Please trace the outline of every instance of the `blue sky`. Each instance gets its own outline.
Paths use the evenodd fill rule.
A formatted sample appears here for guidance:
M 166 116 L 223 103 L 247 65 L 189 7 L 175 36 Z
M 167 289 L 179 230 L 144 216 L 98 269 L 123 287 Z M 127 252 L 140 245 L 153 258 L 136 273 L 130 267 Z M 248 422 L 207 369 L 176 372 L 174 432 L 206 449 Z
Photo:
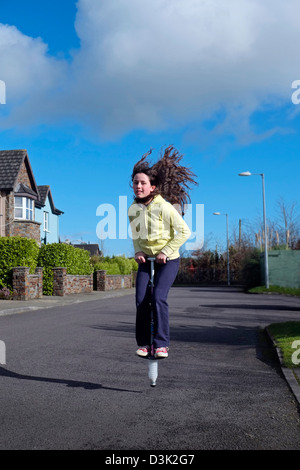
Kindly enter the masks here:
M 225 248 L 226 218 L 212 215 L 214 211 L 229 214 L 230 234 L 242 219 L 242 230 L 255 226 L 262 217 L 261 177 L 257 176 L 245 178 L 237 177 L 239 172 L 265 173 L 267 216 L 272 221 L 278 216 L 277 202 L 281 197 L 288 205 L 299 200 L 300 148 L 299 115 L 300 105 L 292 103 L 292 82 L 300 78 L 298 55 L 300 6 L 297 0 L 236 0 L 201 2 L 174 0 L 170 2 L 163 0 L 63 0 L 41 1 L 0 0 L 0 78 L 6 84 L 6 104 L 0 104 L 1 149 L 27 149 L 37 184 L 50 184 L 56 207 L 65 212 L 60 221 L 60 233 L 62 240 L 98 242 L 96 228 L 101 218 L 96 216 L 97 207 L 103 204 L 112 204 L 118 213 L 119 196 L 126 196 L 131 203 L 130 176 L 134 163 L 152 147 L 154 162 L 159 155 L 161 148 L 173 144 L 184 156 L 182 162 L 196 173 L 199 185 L 191 191 L 192 211 L 197 204 L 204 204 L 204 236 L 209 247 Z M 129 236 L 127 240 L 104 240 L 104 251 L 106 255 L 121 254 L 132 255 L 132 243 Z

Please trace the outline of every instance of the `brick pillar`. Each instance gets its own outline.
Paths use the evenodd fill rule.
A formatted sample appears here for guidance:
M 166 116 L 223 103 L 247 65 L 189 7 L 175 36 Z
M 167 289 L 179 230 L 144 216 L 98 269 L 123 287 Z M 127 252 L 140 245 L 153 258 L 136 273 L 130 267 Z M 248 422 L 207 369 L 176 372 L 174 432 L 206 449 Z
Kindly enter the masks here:
M 29 267 L 16 267 L 14 268 L 13 269 L 13 299 L 16 300 L 28 300 L 30 296 L 29 293 L 29 278 L 28 280 L 29 272 Z
M 41 267 L 37 267 L 35 272 L 38 276 L 37 289 L 37 298 L 42 298 L 43 296 L 43 268 Z
M 54 268 L 53 269 L 53 295 L 58 296 L 63 296 L 66 294 L 67 282 L 67 268 L 60 267 L 56 267 Z
M 100 271 L 96 271 L 96 290 L 99 291 L 105 291 L 106 289 L 106 271 L 104 270 L 98 270 Z

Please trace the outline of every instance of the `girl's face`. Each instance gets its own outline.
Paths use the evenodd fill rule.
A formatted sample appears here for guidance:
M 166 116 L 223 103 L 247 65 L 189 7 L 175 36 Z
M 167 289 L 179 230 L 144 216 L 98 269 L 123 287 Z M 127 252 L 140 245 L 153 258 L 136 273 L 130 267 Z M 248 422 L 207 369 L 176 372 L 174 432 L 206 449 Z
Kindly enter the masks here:
M 142 173 L 136 173 L 133 179 L 133 188 L 135 196 L 139 198 L 143 198 L 148 196 L 154 191 L 155 187 L 155 186 L 151 185 L 149 177 L 146 174 Z

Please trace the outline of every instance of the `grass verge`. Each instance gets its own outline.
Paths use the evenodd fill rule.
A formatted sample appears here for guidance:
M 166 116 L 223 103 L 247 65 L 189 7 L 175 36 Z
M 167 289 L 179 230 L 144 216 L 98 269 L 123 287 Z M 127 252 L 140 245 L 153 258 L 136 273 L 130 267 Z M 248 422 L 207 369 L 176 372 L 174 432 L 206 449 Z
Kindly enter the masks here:
M 269 286 L 268 290 L 267 288 L 263 286 L 259 286 L 259 287 L 252 288 L 247 292 L 254 293 L 276 293 L 289 295 L 300 296 L 300 289 L 298 288 L 293 288 L 277 286 Z
M 291 322 L 275 323 L 268 326 L 268 331 L 272 336 L 274 340 L 276 345 L 280 350 L 282 354 L 282 359 L 284 367 L 293 368 L 300 367 L 300 322 L 289 321 Z

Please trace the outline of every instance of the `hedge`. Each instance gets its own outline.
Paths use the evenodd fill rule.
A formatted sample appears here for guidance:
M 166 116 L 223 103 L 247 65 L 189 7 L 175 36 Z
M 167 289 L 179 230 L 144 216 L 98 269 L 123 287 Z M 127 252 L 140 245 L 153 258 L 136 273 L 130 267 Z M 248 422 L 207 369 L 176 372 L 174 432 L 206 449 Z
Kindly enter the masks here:
M 30 269 L 30 273 L 34 273 L 36 266 L 37 268 L 38 261 L 39 247 L 37 242 L 33 239 L 29 239 L 17 236 L 19 237 L 0 237 L 0 287 L 6 287 L 12 290 L 12 268 L 20 266 L 29 267 Z
M 122 256 L 113 256 L 112 258 L 108 257 L 102 257 L 104 258 L 99 257 L 99 260 L 94 263 L 94 271 L 101 270 L 105 270 L 108 275 L 114 275 L 118 274 L 125 275 L 137 270 L 138 266 L 137 262 L 133 259 L 126 258 Z
M 43 267 L 43 291 L 44 295 L 53 295 L 53 267 L 67 267 L 67 274 L 80 275 L 92 274 L 95 270 L 105 270 L 109 274 L 120 274 L 125 275 L 137 270 L 138 265 L 134 259 L 126 258 L 123 256 L 103 257 L 95 256 L 91 257 L 88 251 L 63 243 L 56 243 L 39 246 L 35 240 L 21 237 L 0 237 L 0 289 L 2 294 L 2 288 L 9 288 L 12 292 L 12 267 L 25 266 L 30 268 L 30 273 L 34 273 L 36 266 Z
M 92 274 L 93 268 L 90 259 L 89 251 L 73 247 L 72 245 L 57 243 L 52 244 L 44 245 L 40 248 L 38 259 L 38 265 L 43 267 L 43 291 L 44 295 L 53 295 L 53 267 L 63 267 L 67 268 L 67 274 L 80 275 L 85 275 Z

